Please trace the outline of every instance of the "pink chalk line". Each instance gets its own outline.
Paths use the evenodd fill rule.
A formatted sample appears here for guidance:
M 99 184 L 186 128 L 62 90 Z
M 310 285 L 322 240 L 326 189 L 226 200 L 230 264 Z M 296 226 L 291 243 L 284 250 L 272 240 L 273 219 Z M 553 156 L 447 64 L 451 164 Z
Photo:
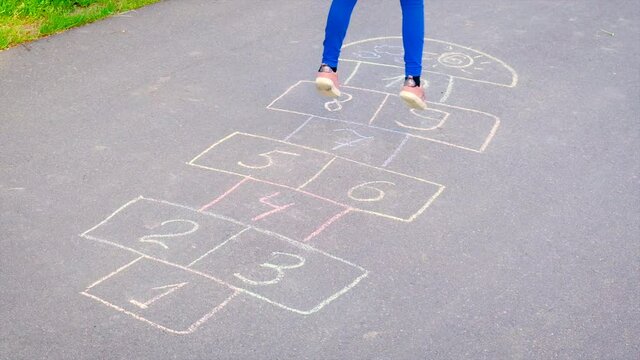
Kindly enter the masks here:
M 273 209 L 264 213 L 253 218 L 252 221 L 257 221 L 267 217 L 277 212 L 282 211 L 286 209 L 295 204 L 296 203 L 292 203 L 285 205 L 278 205 L 270 203 L 268 200 L 280 194 L 280 192 L 277 192 L 270 195 L 263 197 L 259 199 L 260 203 L 264 204 L 273 208 Z
M 316 230 L 305 238 L 302 242 L 307 242 L 309 241 L 318 235 L 331 225 L 333 223 L 339 219 L 353 210 L 352 208 L 348 208 L 343 211 L 335 215 L 331 218 L 329 219 Z
M 246 177 L 232 187 L 219 197 L 215 199 L 209 203 L 200 208 L 198 211 L 202 212 L 211 207 L 220 201 L 234 191 L 244 183 L 249 180 L 249 177 Z

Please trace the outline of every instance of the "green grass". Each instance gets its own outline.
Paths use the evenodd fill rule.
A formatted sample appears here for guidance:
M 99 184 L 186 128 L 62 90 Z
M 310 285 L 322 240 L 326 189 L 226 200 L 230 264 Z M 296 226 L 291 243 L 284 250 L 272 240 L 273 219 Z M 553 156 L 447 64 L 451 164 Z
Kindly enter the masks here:
M 0 0 L 0 50 L 28 41 L 52 34 L 77 26 L 92 22 L 114 14 L 138 8 L 160 0 Z

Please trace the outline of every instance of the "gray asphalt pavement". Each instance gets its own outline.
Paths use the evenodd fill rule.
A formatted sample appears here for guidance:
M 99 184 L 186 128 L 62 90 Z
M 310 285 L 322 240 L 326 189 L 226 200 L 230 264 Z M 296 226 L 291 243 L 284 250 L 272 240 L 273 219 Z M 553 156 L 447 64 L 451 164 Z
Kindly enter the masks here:
M 426 0 L 427 26 L 424 59 L 429 111 L 409 112 L 396 96 L 402 75 L 401 19 L 398 1 L 366 0 L 357 5 L 346 40 L 339 71 L 345 94 L 334 102 L 316 95 L 312 82 L 320 59 L 328 1 L 169 0 L 0 53 L 0 359 L 636 359 L 640 358 L 640 6 L 636 1 Z

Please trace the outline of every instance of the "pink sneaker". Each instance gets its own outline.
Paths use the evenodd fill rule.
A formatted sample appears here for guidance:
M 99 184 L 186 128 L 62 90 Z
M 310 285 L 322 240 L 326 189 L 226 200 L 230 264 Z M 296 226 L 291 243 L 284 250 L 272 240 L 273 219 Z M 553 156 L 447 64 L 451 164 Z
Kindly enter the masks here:
M 317 90 L 323 95 L 330 97 L 338 97 L 342 94 L 339 89 L 338 75 L 327 64 L 322 64 L 319 70 L 315 81 Z
M 424 90 L 421 86 L 417 86 L 413 77 L 409 76 L 405 81 L 403 88 L 399 95 L 403 99 L 407 106 L 413 109 L 418 109 L 423 110 L 427 109 L 427 106 L 425 98 Z

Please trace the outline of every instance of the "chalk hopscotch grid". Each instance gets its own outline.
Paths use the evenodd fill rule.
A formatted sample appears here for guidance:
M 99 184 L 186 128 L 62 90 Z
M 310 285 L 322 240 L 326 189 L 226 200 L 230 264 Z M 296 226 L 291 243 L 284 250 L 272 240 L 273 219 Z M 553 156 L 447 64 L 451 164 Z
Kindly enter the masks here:
M 413 214 L 406 218 L 402 218 L 374 211 L 363 209 L 345 204 L 313 194 L 313 196 L 333 203 L 346 208 L 351 208 L 355 211 L 374 215 L 402 222 L 411 222 L 421 215 L 445 189 L 444 185 L 416 177 L 380 167 L 373 166 L 368 164 L 346 158 L 324 151 L 263 136 L 239 132 L 234 132 L 215 143 L 191 160 L 187 164 L 205 169 L 234 175 L 244 177 L 248 177 L 252 180 L 278 186 L 296 191 L 301 191 L 312 182 L 336 159 L 340 159 L 347 162 L 357 164 L 372 169 L 378 170 L 432 185 L 436 186 L 438 189 L 433 195 L 426 200 L 425 204 L 421 207 Z M 334 157 L 317 173 L 297 188 L 260 179 L 243 174 L 199 164 L 196 163 L 199 159 L 215 147 L 237 135 L 251 137 L 275 142 L 327 155 Z M 311 194 L 308 191 L 304 194 Z
M 304 191 L 299 189 L 287 188 L 301 194 L 345 208 L 341 212 L 335 215 L 330 218 L 307 236 L 303 238 L 302 242 L 307 242 L 317 236 L 330 225 L 347 214 L 355 210 L 354 208 L 343 205 Z M 269 185 L 283 187 L 283 185 L 256 180 L 248 176 L 244 176 L 244 178 L 227 190 L 221 195 L 199 209 L 198 211 L 204 212 L 234 192 L 242 185 L 248 181 L 255 181 L 260 183 L 264 183 Z
M 167 328 L 128 311 L 88 293 L 90 288 L 123 270 L 142 258 L 144 258 L 183 270 L 206 278 L 226 287 L 238 293 L 244 293 L 281 308 L 302 315 L 309 315 L 318 311 L 328 304 L 353 288 L 363 279 L 368 276 L 369 271 L 355 264 L 305 244 L 296 241 L 276 233 L 249 225 L 227 217 L 197 210 L 187 206 L 150 198 L 139 196 L 119 208 L 104 220 L 85 232 L 79 235 L 84 238 L 113 246 L 131 252 L 140 256 L 138 259 L 117 270 L 106 277 L 94 283 L 80 294 L 93 298 L 117 310 L 128 314 L 139 320 L 144 321 L 164 330 L 179 334 L 186 333 Z M 105 224 L 124 209 L 140 200 L 144 200 L 177 207 L 189 210 L 219 219 L 231 222 L 244 227 L 240 233 L 250 229 L 271 237 L 284 241 L 294 246 L 311 252 L 315 252 L 355 268 L 362 272 L 356 279 L 339 291 L 331 295 L 314 307 L 308 310 L 295 309 L 279 303 L 246 289 L 234 286 L 212 275 L 187 267 L 148 255 L 142 252 L 108 240 L 89 235 L 90 232 Z M 217 306 L 215 312 L 219 311 L 222 307 Z M 234 239 L 239 233 L 230 237 Z M 201 324 L 200 322 L 191 332 Z M 207 253 L 212 253 L 213 249 Z M 216 249 L 221 247 L 217 245 Z M 213 315 L 208 313 L 209 317 Z M 195 264 L 193 261 L 190 265 Z
M 79 236 L 129 251 L 140 256 L 95 282 L 79 293 L 164 331 L 176 334 L 190 334 L 225 306 L 240 293 L 244 293 L 289 311 L 304 315 L 312 314 L 354 287 L 370 273 L 363 268 L 327 253 L 273 232 L 248 225 L 233 219 L 205 211 L 248 180 L 269 184 L 292 190 L 344 207 L 342 212 L 332 217 L 302 242 L 307 241 L 318 234 L 336 220 L 352 211 L 368 213 L 406 222 L 410 222 L 422 213 L 441 194 L 445 186 L 408 175 L 394 172 L 383 168 L 389 165 L 402 149 L 410 138 L 417 138 L 443 144 L 464 150 L 480 153 L 484 152 L 494 136 L 500 124 L 500 119 L 491 114 L 471 109 L 442 104 L 451 94 L 455 78 L 507 87 L 515 87 L 518 81 L 518 75 L 509 65 L 494 57 L 474 49 L 448 42 L 426 38 L 425 40 L 451 45 L 477 53 L 499 63 L 512 74 L 512 84 L 505 84 L 452 75 L 428 69 L 424 72 L 450 76 L 446 90 L 439 103 L 429 103 L 436 105 L 474 112 L 494 118 L 494 125 L 484 143 L 477 149 L 462 146 L 445 141 L 380 127 L 373 125 L 375 119 L 389 98 L 395 94 L 375 90 L 344 86 L 346 88 L 384 94 L 384 98 L 373 116 L 367 123 L 370 128 L 404 135 L 402 142 L 385 161 L 381 168 L 345 158 L 320 150 L 287 142 L 314 118 L 363 126 L 361 123 L 303 113 L 275 107 L 276 103 L 294 88 L 302 83 L 311 81 L 300 81 L 289 88 L 266 107 L 268 109 L 308 116 L 307 120 L 283 140 L 236 132 L 231 134 L 215 143 L 186 164 L 193 166 L 243 177 L 240 182 L 216 199 L 199 209 L 194 209 L 186 206 L 140 196 L 126 203 L 101 222 Z M 195 270 L 190 267 L 244 232 L 250 229 L 285 241 L 295 246 L 309 251 L 313 251 L 356 268 L 364 272 L 351 283 L 310 310 L 306 311 L 291 308 L 273 301 L 265 297 L 242 288 L 231 285 L 211 275 Z M 183 331 L 175 330 L 165 327 L 89 293 L 90 289 L 126 269 L 142 259 L 148 259 L 201 276 L 227 287 L 234 292 L 229 297 L 200 319 Z M 107 222 L 126 207 L 140 200 L 145 200 L 186 209 L 240 225 L 243 229 L 186 266 L 184 266 L 159 259 L 114 242 L 89 235 L 89 233 Z M 356 208 L 301 190 L 307 185 L 315 180 L 336 158 L 368 167 L 411 178 L 438 186 L 438 190 L 419 211 L 407 219 L 403 219 Z M 199 158 L 219 144 L 236 135 L 241 135 L 279 142 L 317 152 L 334 156 L 319 172 L 297 188 L 287 186 L 228 171 L 205 166 L 195 163 Z M 363 64 L 401 68 L 402 66 L 377 63 L 373 61 L 344 59 L 340 61 L 355 62 L 355 68 L 343 84 L 348 85 Z M 360 40 L 344 45 L 343 48 L 375 40 L 402 39 L 398 35 Z
M 313 83 L 313 81 L 304 80 L 300 80 L 269 104 L 266 109 L 305 116 L 310 117 L 304 125 L 306 125 L 311 118 L 314 118 L 363 126 L 367 126 L 373 129 L 389 132 L 423 140 L 433 142 L 476 153 L 483 153 L 493 139 L 500 125 L 500 119 L 495 115 L 481 111 L 442 103 L 426 102 L 435 106 L 449 108 L 474 113 L 483 115 L 493 119 L 494 123 L 489 133 L 480 147 L 476 149 L 434 138 L 391 129 L 373 125 L 377 116 L 390 96 L 398 97 L 399 95 L 375 90 L 349 86 L 342 86 L 343 89 L 351 89 L 355 90 L 382 94 L 386 95 L 382 102 L 373 116 L 368 120 L 368 125 L 357 122 L 342 119 L 316 115 L 293 110 L 280 108 L 275 106 L 276 103 L 299 85 L 305 83 Z M 318 151 L 322 150 L 312 149 Z
M 449 46 L 454 46 L 483 56 L 494 61 L 499 64 L 511 74 L 512 79 L 510 83 L 506 84 L 489 81 L 470 78 L 462 76 L 455 76 L 448 73 L 426 69 L 423 72 L 432 73 L 449 76 L 469 81 L 482 83 L 511 88 L 516 87 L 518 83 L 519 79 L 517 72 L 513 68 L 503 61 L 486 53 L 469 47 L 446 41 L 429 38 L 425 38 L 425 42 L 432 42 L 442 44 Z M 372 41 L 396 39 L 402 39 L 402 36 L 385 36 L 381 37 L 370 38 L 356 41 L 342 45 L 342 49 L 352 46 Z M 385 64 L 362 60 L 356 60 L 341 57 L 339 61 L 346 61 L 367 64 L 391 67 L 404 69 L 404 66 Z
M 126 269 L 140 260 L 146 258 L 150 257 L 142 255 L 128 263 L 90 285 L 83 291 L 80 294 L 90 298 L 118 311 L 126 314 L 138 320 L 146 323 L 154 327 L 167 332 L 180 335 L 190 334 L 197 330 L 200 326 L 228 304 L 229 302 L 239 294 L 239 291 L 235 291 L 226 299 L 215 307 L 208 313 L 192 324 L 185 330 L 178 330 L 172 329 L 145 318 L 135 313 L 118 306 L 88 292 L 94 287 Z

